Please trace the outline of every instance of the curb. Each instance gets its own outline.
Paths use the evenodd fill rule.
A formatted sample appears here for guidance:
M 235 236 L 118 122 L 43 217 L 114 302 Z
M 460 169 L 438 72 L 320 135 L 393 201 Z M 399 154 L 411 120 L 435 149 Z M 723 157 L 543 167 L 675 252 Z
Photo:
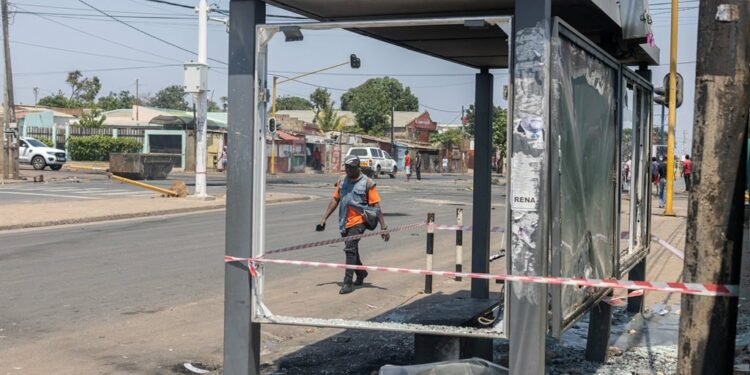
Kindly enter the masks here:
M 100 216 L 77 218 L 17 224 L 0 226 L 0 231 L 48 227 L 58 226 L 63 225 L 91 223 L 120 220 L 133 218 L 158 216 L 214 210 L 226 208 L 226 202 L 217 204 L 195 207 L 178 208 L 165 210 L 137 212 L 133 213 Z M 273 204 L 299 201 L 312 200 L 314 196 L 299 197 L 280 199 L 271 199 L 266 201 L 266 204 Z

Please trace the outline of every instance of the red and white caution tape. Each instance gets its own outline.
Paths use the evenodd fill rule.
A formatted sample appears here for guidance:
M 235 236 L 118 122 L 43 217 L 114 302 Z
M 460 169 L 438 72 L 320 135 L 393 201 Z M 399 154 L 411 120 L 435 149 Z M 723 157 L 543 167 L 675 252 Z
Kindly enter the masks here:
M 625 300 L 628 298 L 633 297 L 643 296 L 645 294 L 644 290 L 636 290 L 632 292 L 631 292 L 624 296 L 616 297 L 609 297 L 604 299 L 603 301 L 613 306 L 621 306 L 626 304 Z
M 457 230 L 472 231 L 474 226 L 470 225 L 443 225 L 433 224 L 432 226 L 434 230 Z M 490 232 L 505 232 L 505 228 L 498 226 L 494 226 L 490 228 Z
M 470 273 L 447 271 L 437 271 L 389 267 L 350 265 L 344 264 L 260 258 L 242 258 L 225 256 L 225 262 L 247 262 L 251 274 L 256 275 L 254 264 L 275 264 L 344 269 L 401 273 L 450 277 L 450 278 L 463 277 L 474 279 L 500 280 L 553 285 L 563 285 L 635 290 L 648 290 L 707 296 L 720 296 L 733 297 L 738 295 L 738 285 L 700 284 L 694 283 L 657 282 L 621 280 L 592 279 L 553 277 L 510 275 L 500 275 L 480 273 Z
M 371 237 L 380 236 L 387 233 L 391 233 L 413 229 L 426 225 L 426 222 L 419 222 L 421 223 L 416 223 L 404 225 L 384 230 L 367 233 L 332 239 L 301 244 L 267 251 L 263 255 L 267 255 L 315 247 L 338 243 L 364 238 Z

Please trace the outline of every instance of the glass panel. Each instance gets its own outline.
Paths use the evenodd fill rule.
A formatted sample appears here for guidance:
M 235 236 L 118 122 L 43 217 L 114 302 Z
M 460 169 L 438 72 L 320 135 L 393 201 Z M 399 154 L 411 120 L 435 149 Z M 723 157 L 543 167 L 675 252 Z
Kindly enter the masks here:
M 633 229 L 631 211 L 631 205 L 632 201 L 631 196 L 633 174 L 633 145 L 637 136 L 634 132 L 634 92 L 632 84 L 628 84 L 626 79 L 623 83 L 625 84 L 623 102 L 623 125 L 621 141 L 621 175 L 622 187 L 620 195 L 620 256 L 623 257 L 627 255 L 632 248 Z
M 639 173 L 641 179 L 638 183 L 639 211 L 639 230 L 638 245 L 647 247 L 650 240 L 648 230 L 648 226 L 650 211 L 650 161 L 649 156 L 650 152 L 649 148 L 651 144 L 650 140 L 652 115 L 651 93 L 644 91 L 642 97 L 641 116 L 640 145 L 641 163 L 639 163 L 642 168 Z
M 368 153 L 366 149 L 352 149 L 351 151 L 351 155 L 362 156 L 368 156 Z
M 617 172 L 616 159 L 616 102 L 617 72 L 571 42 L 561 38 L 559 46 L 559 66 L 555 73 L 556 84 L 553 101 L 557 101 L 559 118 L 552 121 L 560 121 L 560 229 L 561 233 L 560 260 L 560 275 L 566 277 L 607 278 L 613 276 L 615 198 L 617 200 L 615 178 Z M 562 311 L 564 319 L 572 315 L 592 292 L 586 288 L 563 286 L 562 291 Z

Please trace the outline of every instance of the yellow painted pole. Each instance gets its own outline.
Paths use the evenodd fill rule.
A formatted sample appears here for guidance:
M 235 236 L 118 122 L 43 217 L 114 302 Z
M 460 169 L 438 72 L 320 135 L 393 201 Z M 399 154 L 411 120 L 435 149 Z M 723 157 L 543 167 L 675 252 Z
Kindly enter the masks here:
M 278 77 L 274 76 L 273 78 L 272 95 L 272 116 L 275 122 L 276 112 L 276 105 L 277 85 Z M 271 134 L 272 142 L 271 159 L 271 163 L 270 174 L 275 176 L 275 163 L 276 165 L 275 158 L 275 131 Z M 275 123 L 275 126 L 278 126 L 278 123 Z
M 666 205 L 664 215 L 674 216 L 673 203 L 674 181 L 675 174 L 674 161 L 675 133 L 676 111 L 676 69 L 677 53 L 678 31 L 678 0 L 672 0 L 671 7 L 671 30 L 670 53 L 669 93 L 668 109 L 669 107 L 668 120 L 667 162 Z
M 78 165 L 72 164 L 68 164 L 66 165 L 68 169 L 81 169 L 86 170 L 101 171 L 105 171 L 109 170 L 107 168 Z
M 110 174 L 110 178 L 114 180 L 143 188 L 161 193 L 170 196 L 178 196 L 178 193 L 171 190 L 165 189 L 152 185 L 140 182 L 122 177 L 112 174 Z

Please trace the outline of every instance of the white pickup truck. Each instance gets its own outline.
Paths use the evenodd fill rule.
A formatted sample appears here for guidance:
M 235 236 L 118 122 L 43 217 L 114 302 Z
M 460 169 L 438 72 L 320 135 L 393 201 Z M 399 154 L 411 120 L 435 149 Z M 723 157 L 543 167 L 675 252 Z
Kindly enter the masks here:
M 34 138 L 24 137 L 19 140 L 19 163 L 31 164 L 35 170 L 43 170 L 47 165 L 53 170 L 60 170 L 66 161 L 66 154 L 64 150 L 49 147 L 42 142 Z
M 355 155 L 359 157 L 360 161 L 360 166 L 362 170 L 368 177 L 377 178 L 382 174 L 388 174 L 391 178 L 395 178 L 397 171 L 396 163 L 388 153 L 376 147 L 351 147 L 346 156 Z

